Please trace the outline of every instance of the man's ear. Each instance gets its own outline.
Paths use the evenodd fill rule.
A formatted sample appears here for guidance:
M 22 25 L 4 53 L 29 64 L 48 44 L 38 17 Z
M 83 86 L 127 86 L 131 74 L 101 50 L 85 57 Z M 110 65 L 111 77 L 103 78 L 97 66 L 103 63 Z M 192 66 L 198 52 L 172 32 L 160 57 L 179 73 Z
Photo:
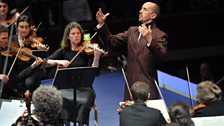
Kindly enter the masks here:
M 155 14 L 154 12 L 151 17 L 151 19 L 155 19 L 157 16 L 156 12 Z

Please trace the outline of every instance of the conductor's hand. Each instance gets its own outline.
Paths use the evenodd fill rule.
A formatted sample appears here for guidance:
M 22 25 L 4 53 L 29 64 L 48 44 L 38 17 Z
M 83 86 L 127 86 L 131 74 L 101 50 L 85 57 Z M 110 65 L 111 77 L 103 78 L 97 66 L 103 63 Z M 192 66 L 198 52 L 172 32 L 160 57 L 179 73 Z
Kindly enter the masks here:
M 102 10 L 100 7 L 96 14 L 96 18 L 99 25 L 103 26 L 107 17 L 108 15 L 109 17 L 109 13 L 103 14 Z
M 145 24 L 142 24 L 142 25 L 138 27 L 138 31 L 140 32 L 142 36 L 146 38 L 148 42 L 151 42 L 152 40 L 152 31 L 149 25 L 148 29 Z
M 67 68 L 69 66 L 70 62 L 67 60 L 57 60 L 57 64 L 63 66 L 65 68 Z
M 8 76 L 4 74 L 0 74 L 0 80 L 2 80 L 5 85 L 8 81 L 9 79 L 9 77 Z
M 36 59 L 31 66 L 33 68 L 37 67 L 39 65 L 43 62 L 42 58 L 38 57 Z

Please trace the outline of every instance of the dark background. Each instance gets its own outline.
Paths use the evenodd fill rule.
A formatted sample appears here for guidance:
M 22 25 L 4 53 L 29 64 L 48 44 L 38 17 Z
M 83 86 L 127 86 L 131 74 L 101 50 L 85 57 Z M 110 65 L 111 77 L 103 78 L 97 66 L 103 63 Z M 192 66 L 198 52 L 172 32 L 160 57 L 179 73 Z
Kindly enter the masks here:
M 158 27 L 167 33 L 169 37 L 168 50 L 168 55 L 165 61 L 159 65 L 159 69 L 170 74 L 186 79 L 186 74 L 185 67 L 188 66 L 191 81 L 198 83 L 201 81 L 199 67 L 202 62 L 209 62 L 211 65 L 211 71 L 214 77 L 215 82 L 219 81 L 224 75 L 224 68 L 223 64 L 224 50 L 223 30 L 224 26 L 223 24 L 224 20 L 224 0 L 153 0 L 161 7 L 161 14 L 157 23 Z M 65 25 L 68 23 L 63 16 L 63 2 L 70 0 L 14 0 L 14 8 L 22 9 L 29 5 L 30 7 L 26 13 L 32 17 L 35 25 L 37 26 L 41 21 L 43 23 L 37 33 L 37 34 L 44 37 L 45 41 L 50 47 L 49 54 L 53 53 L 59 47 Z M 138 25 L 138 13 L 142 5 L 147 0 L 88 0 L 88 4 L 91 10 L 92 16 L 92 20 L 81 20 L 77 21 L 82 25 L 86 33 L 91 33 L 91 35 L 95 32 L 94 29 L 96 25 L 95 14 L 100 6 L 103 10 L 103 12 L 110 12 L 110 16 L 108 17 L 107 22 L 113 34 L 122 32 L 132 25 Z M 119 53 L 111 53 L 110 56 L 103 57 L 101 61 L 102 67 L 106 67 L 110 66 L 119 67 L 120 64 L 117 60 L 117 56 L 119 56 L 122 51 L 126 54 L 125 50 L 115 50 Z M 52 13 L 54 24 L 49 22 L 50 18 L 48 13 L 50 9 Z M 95 36 L 94 41 L 99 42 L 100 46 L 104 46 Z

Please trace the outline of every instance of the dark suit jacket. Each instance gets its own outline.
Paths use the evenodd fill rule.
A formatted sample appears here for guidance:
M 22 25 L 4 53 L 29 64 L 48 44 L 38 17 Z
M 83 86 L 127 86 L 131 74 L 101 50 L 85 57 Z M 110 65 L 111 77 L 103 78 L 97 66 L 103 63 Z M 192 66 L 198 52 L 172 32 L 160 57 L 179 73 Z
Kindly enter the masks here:
M 147 107 L 145 103 L 135 103 L 134 105 L 128 106 L 121 111 L 120 114 L 120 126 L 161 126 L 166 124 L 166 122 L 162 114 L 159 110 L 153 108 Z
M 123 47 L 127 48 L 128 57 L 126 74 L 130 87 L 134 82 L 138 81 L 142 81 L 148 83 L 150 86 L 151 99 L 155 99 L 159 98 L 159 95 L 154 83 L 154 79 L 156 79 L 157 69 L 156 65 L 167 54 L 167 34 L 162 31 L 156 27 L 155 23 L 151 24 L 152 36 L 153 37 L 151 45 L 148 47 L 146 46 L 147 42 L 147 40 L 143 37 L 142 36 L 138 42 L 139 31 L 138 33 L 138 28 L 137 26 L 133 27 L 130 27 L 127 31 L 114 35 L 111 34 L 107 26 L 105 25 L 98 29 L 98 33 L 100 37 L 105 44 L 106 47 L 110 49 L 116 47 Z M 128 96 L 126 93 L 126 99 L 128 99 L 127 96 Z
M 222 99 L 221 101 L 217 101 L 207 105 L 206 106 L 195 111 L 194 115 L 192 116 L 195 117 L 201 117 L 216 116 L 223 116 L 224 114 L 224 102 Z

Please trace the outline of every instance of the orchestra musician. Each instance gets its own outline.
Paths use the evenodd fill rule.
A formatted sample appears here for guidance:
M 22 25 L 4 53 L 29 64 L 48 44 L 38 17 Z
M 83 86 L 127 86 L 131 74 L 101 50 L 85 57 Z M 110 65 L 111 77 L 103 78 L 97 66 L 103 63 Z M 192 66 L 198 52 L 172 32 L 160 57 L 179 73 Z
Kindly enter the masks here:
M 164 125 L 165 126 L 166 122 L 160 110 L 149 107 L 147 107 L 146 102 L 149 99 L 150 95 L 150 89 L 149 85 L 144 82 L 138 81 L 132 85 L 131 90 L 134 102 L 134 104 L 130 105 L 127 106 L 120 111 L 120 126 L 160 126 Z
M 38 50 L 38 48 L 35 48 L 31 47 L 31 42 L 28 40 L 30 36 L 29 37 L 31 30 L 32 24 L 32 20 L 26 15 L 22 15 L 17 19 L 16 28 L 17 34 L 13 35 L 12 40 L 12 41 L 17 47 L 21 47 L 22 46 L 27 48 L 31 50 Z M 23 88 L 23 91 L 30 90 L 31 92 L 31 93 L 40 85 L 41 81 L 41 76 L 40 76 L 43 71 L 40 69 L 38 70 L 25 80 Z M 15 70 L 18 72 L 22 70 L 28 66 L 34 61 L 31 58 L 29 61 L 25 61 L 18 59 L 16 62 L 15 66 Z
M 197 90 L 196 88 L 197 94 L 197 95 L 199 102 L 200 103 L 191 110 L 193 115 L 193 117 L 200 117 L 217 116 L 223 116 L 224 114 L 224 110 L 223 105 L 224 107 L 224 102 L 222 98 L 222 92 L 220 88 L 215 84 L 211 81 L 206 81 L 202 82 L 197 85 Z
M 37 57 L 35 61 L 29 66 L 25 68 L 19 72 L 16 72 L 13 68 L 10 75 L 6 75 L 7 73 L 2 74 L 0 75 L 0 79 L 2 80 L 4 85 L 3 88 L 2 97 L 0 98 L 8 99 L 12 97 L 23 97 L 19 94 L 18 94 L 17 90 L 20 90 L 20 85 L 18 85 L 18 82 L 21 82 L 31 75 L 37 70 L 39 69 L 39 67 L 43 60 L 41 58 Z M 8 47 L 6 45 L 8 42 L 8 38 L 9 38 L 8 34 L 8 30 L 5 26 L 1 25 L 0 26 L 0 52 L 1 50 L 0 59 L 0 73 L 3 73 L 3 70 L 5 66 L 5 61 L 7 56 L 8 57 L 8 61 L 6 69 L 6 73 L 8 71 L 11 66 L 12 68 L 12 62 L 14 59 L 14 57 L 3 55 L 4 49 L 4 48 Z
M 19 14 L 18 12 L 14 12 L 11 14 L 10 15 L 10 11 L 12 8 L 12 2 L 9 1 L 11 0 L 1 0 L 0 3 L 0 24 L 4 25 L 4 26 L 8 27 L 8 25 L 13 23 L 14 22 L 15 22 L 19 15 Z
M 47 65 L 50 66 L 54 66 L 59 65 L 65 67 L 83 67 L 87 66 L 98 67 L 99 63 L 100 57 L 102 53 L 99 48 L 98 50 L 96 47 L 93 51 L 94 51 L 94 55 L 88 55 L 85 51 L 80 53 L 80 46 L 82 49 L 84 40 L 83 39 L 83 35 L 84 33 L 82 27 L 76 22 L 71 22 L 66 26 L 61 43 L 61 48 L 60 48 L 47 58 Z M 76 111 L 77 109 L 76 117 L 76 121 L 77 121 L 79 126 L 83 126 L 84 124 L 88 124 L 89 120 L 89 115 L 90 111 L 95 99 L 95 92 L 93 88 L 94 87 L 80 87 L 76 89 Z M 70 121 L 74 121 L 74 112 L 72 108 L 75 108 L 72 106 L 75 106 L 73 102 L 74 101 L 73 94 L 74 89 L 65 89 L 61 91 L 64 98 L 64 104 L 63 108 L 67 111 L 69 117 L 65 118 L 65 120 Z M 77 55 L 76 60 L 75 58 L 72 62 L 71 60 Z

